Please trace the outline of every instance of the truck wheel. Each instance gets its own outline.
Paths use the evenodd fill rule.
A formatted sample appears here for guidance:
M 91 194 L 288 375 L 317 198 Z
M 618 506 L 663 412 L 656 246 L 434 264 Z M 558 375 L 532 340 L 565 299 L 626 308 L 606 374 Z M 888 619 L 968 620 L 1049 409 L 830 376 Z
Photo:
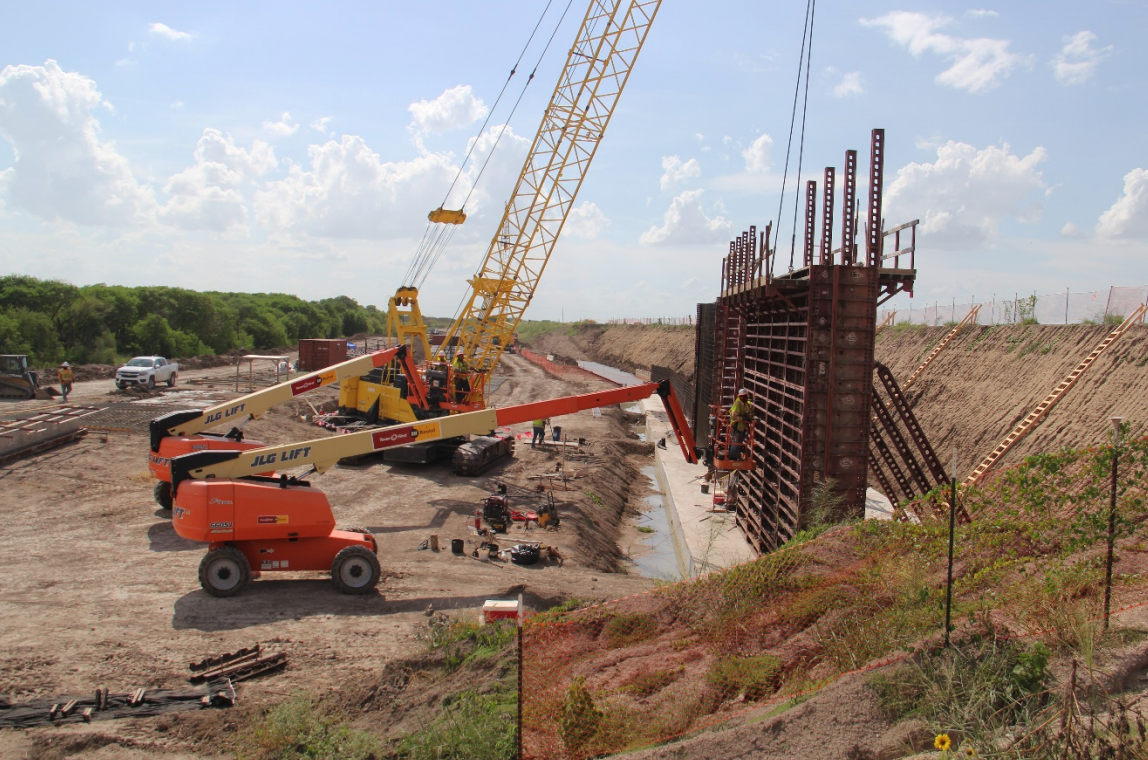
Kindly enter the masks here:
M 176 385 L 177 373 L 173 372 L 169 378 L 168 377 L 167 383 L 168 387 L 173 387 Z
M 118 389 L 123 390 L 127 387 L 126 386 L 125 384 L 117 380 L 115 384 Z
M 381 575 L 381 569 L 376 555 L 365 547 L 356 545 L 347 547 L 338 552 L 332 563 L 331 576 L 335 586 L 341 593 L 359 595 L 367 594 L 376 587 Z
M 155 379 L 154 373 L 153 375 L 149 376 L 147 382 L 147 387 L 149 390 L 154 389 L 156 384 Z
M 224 546 L 208 552 L 201 562 L 199 569 L 199 578 L 202 588 L 209 594 L 216 597 L 228 597 L 236 595 L 246 586 L 250 579 L 250 567 L 247 559 L 235 546 Z
M 164 510 L 171 510 L 173 505 L 171 489 L 171 483 L 167 481 L 158 481 L 155 486 L 153 492 L 155 502 Z

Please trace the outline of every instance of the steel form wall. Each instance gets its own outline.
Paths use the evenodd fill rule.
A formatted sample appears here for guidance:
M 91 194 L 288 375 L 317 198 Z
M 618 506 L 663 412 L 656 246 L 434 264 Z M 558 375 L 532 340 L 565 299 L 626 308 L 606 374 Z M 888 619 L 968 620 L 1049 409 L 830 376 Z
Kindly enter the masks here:
M 802 527 L 803 513 L 818 482 L 832 477 L 841 504 L 839 517 L 863 517 L 868 473 L 877 305 L 896 293 L 913 288 L 915 249 L 900 249 L 898 236 L 892 253 L 885 253 L 881 198 L 884 132 L 873 130 L 868 188 L 863 191 L 865 220 L 857 219 L 857 153 L 848 150 L 842 176 L 841 247 L 832 251 L 834 213 L 830 201 L 837 178 L 834 168 L 826 169 L 822 198 L 823 227 L 818 246 L 816 181 L 805 184 L 806 209 L 802 269 L 771 277 L 771 261 L 776 257 L 769 246 L 769 227 L 759 238 L 754 227 L 733 241 L 723 267 L 723 293 L 717 304 L 713 404 L 729 405 L 738 386 L 750 388 L 757 412 L 758 428 L 752 453 L 756 468 L 738 474 L 737 520 L 756 550 L 763 553 L 778 548 Z M 884 268 L 885 259 L 905 256 L 910 268 L 901 269 L 899 257 L 891 268 Z M 857 237 L 864 231 L 864 253 L 858 252 Z

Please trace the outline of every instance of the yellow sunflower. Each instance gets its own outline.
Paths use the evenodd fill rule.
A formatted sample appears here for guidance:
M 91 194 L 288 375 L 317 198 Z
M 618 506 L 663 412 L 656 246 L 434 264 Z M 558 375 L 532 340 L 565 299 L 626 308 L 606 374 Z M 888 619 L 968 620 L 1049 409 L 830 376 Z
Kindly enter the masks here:
M 974 747 L 970 746 L 967 746 L 961 751 L 965 758 L 972 760 L 978 757 L 977 753 Z
M 952 741 L 948 734 L 940 734 L 935 737 L 934 743 L 934 747 L 942 752 L 946 752 L 952 747 Z

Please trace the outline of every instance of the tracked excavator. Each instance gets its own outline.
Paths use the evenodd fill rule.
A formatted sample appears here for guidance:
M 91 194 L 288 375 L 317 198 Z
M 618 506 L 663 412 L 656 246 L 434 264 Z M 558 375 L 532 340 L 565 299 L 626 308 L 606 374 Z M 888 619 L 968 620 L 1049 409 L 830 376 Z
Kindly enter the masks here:
M 155 501 L 164 509 L 172 508 L 170 460 L 174 457 L 196 451 L 260 449 L 267 445 L 261 441 L 245 438 L 243 428 L 249 421 L 260 418 L 272 407 L 300 395 L 380 368 L 399 366 L 409 382 L 386 389 L 386 396 L 403 399 L 409 423 L 432 413 L 425 388 L 406 347 L 399 346 L 352 359 L 202 410 L 173 411 L 149 422 L 150 446 L 148 469 L 157 482 L 154 489 Z M 222 434 L 204 433 L 207 429 L 230 424 L 232 429 Z M 373 414 L 378 414 L 378 403 Z
M 661 0 L 591 0 L 502 217 L 478 271 L 470 281 L 470 295 L 439 346 L 431 346 L 418 302 L 419 288 L 456 228 L 467 220 L 463 209 L 438 208 L 428 214 L 428 232 L 406 276 L 411 280 L 397 290 L 388 305 L 388 329 L 398 342 L 420 347 L 428 362 L 421 368 L 428 388 L 444 391 L 439 407 L 452 414 L 473 412 L 486 406 L 488 382 L 503 352 L 516 344 L 516 329 L 534 293 L 661 4 Z M 349 379 L 340 386 L 339 411 L 320 423 L 345 432 L 363 428 L 377 399 L 384 396 L 397 373 L 379 372 Z M 512 451 L 506 436 L 495 435 L 455 442 L 454 467 L 458 474 L 475 474 Z M 424 463 L 451 449 L 441 444 L 386 452 L 384 459 Z M 400 400 L 380 407 L 379 420 L 404 421 L 409 414 Z M 465 369 L 453 365 L 454 356 L 464 357 Z
M 421 442 L 479 433 L 539 418 L 551 418 L 591 408 L 636 401 L 656 394 L 660 395 L 686 461 L 695 463 L 698 457 L 690 427 L 668 380 L 494 409 L 487 409 L 286 445 L 243 450 L 204 450 L 173 457 L 170 466 L 174 498 L 173 527 L 179 536 L 209 545 L 199 568 L 200 586 L 211 596 L 226 597 L 240 593 L 255 572 L 282 571 L 330 571 L 334 585 L 342 593 L 365 594 L 376 586 L 381 576 L 376 539 L 368 531 L 336 529 L 328 497 L 305 480 L 285 475 L 270 478 L 257 473 L 311 464 L 312 472 L 323 473 L 342 458 L 408 446 Z

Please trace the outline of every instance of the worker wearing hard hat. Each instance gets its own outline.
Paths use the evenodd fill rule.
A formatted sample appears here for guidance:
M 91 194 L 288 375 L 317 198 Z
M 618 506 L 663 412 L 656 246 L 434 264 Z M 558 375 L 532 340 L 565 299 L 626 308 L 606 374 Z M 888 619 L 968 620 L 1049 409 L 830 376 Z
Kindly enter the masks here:
M 734 460 L 742 460 L 744 444 L 754 420 L 754 412 L 749 390 L 742 387 L 729 409 L 729 414 L 732 445 L 730 451 L 730 457 Z
M 460 404 L 466 403 L 471 389 L 469 377 L 469 367 L 465 358 L 461 353 L 456 353 L 452 363 L 455 403 Z
M 63 400 L 66 404 L 68 396 L 71 391 L 74 380 L 74 373 L 69 363 L 65 361 L 60 366 L 57 372 L 57 378 L 61 388 Z

